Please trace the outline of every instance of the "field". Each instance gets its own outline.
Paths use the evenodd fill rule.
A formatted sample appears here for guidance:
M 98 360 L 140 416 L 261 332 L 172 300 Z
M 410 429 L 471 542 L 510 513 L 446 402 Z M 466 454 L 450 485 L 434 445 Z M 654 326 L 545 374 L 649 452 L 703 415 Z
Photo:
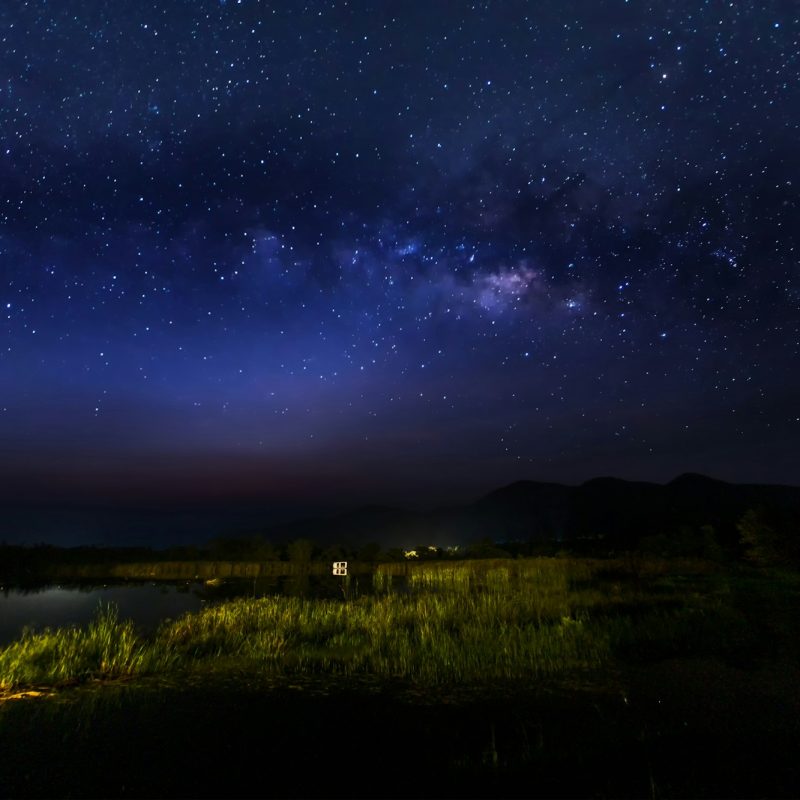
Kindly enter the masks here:
M 669 561 L 632 557 L 616 560 L 553 558 L 383 565 L 372 575 L 368 593 L 343 580 L 341 601 L 280 597 L 234 601 L 165 623 L 147 638 L 107 607 L 88 628 L 27 633 L 0 653 L 0 774 L 6 775 L 8 795 L 264 795 L 266 785 L 277 795 L 574 794 L 642 796 L 796 795 L 800 786 L 792 752 L 800 731 L 798 578 L 791 572 L 767 572 L 700 561 Z

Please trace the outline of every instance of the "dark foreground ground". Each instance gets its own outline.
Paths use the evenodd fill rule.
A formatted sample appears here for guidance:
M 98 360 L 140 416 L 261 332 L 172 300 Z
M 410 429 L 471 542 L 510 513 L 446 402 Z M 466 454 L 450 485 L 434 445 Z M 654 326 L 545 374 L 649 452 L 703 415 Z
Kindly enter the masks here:
M 716 659 L 683 659 L 647 664 L 598 683 L 555 687 L 509 686 L 476 691 L 460 689 L 416 691 L 400 685 L 288 681 L 255 685 L 251 679 L 193 678 L 193 684 L 167 686 L 153 682 L 63 690 L 57 696 L 9 700 L 0 705 L 0 794 L 6 797 L 484 797 L 492 796 L 579 797 L 797 797 L 800 793 L 800 672 L 790 663 L 730 664 Z

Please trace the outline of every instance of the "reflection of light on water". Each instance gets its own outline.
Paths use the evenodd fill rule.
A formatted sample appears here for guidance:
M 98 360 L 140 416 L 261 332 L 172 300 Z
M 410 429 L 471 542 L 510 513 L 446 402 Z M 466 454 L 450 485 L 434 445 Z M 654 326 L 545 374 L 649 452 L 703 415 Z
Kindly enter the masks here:
M 32 593 L 21 593 L 12 591 L 8 596 L 15 598 L 15 604 L 26 605 L 31 608 L 47 608 L 51 606 L 65 607 L 65 605 L 78 606 L 91 602 L 91 596 L 97 593 L 94 591 L 88 592 L 60 586 L 56 586 Z

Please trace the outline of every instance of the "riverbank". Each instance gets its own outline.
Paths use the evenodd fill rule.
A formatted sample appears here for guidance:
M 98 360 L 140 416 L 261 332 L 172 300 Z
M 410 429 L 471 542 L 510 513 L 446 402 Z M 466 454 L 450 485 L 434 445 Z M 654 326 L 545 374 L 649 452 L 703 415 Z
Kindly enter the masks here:
M 9 575 L 8 582 L 25 580 L 29 582 L 154 580 L 169 581 L 268 577 L 305 574 L 312 575 L 321 575 L 330 573 L 330 564 L 318 562 L 297 563 L 282 561 L 245 561 L 194 560 L 186 561 L 101 562 L 91 563 L 45 563 L 26 573 Z M 362 574 L 370 572 L 374 567 L 369 564 L 352 564 L 350 571 Z
M 240 598 L 163 622 L 151 636 L 142 635 L 129 620 L 119 620 L 115 608 L 103 608 L 89 626 L 28 632 L 0 652 L 0 690 L 9 691 L 36 686 L 224 668 L 281 674 L 367 675 L 430 684 L 533 678 L 601 670 L 634 660 L 690 656 L 719 656 L 736 659 L 788 649 L 799 624 L 789 611 L 797 608 L 798 580 L 790 573 L 729 572 L 706 562 L 653 562 L 637 563 L 545 558 L 405 565 L 402 591 L 396 591 L 391 564 L 372 573 L 370 594 L 354 595 L 348 579 L 343 579 L 340 599 L 276 596 L 253 599 Z
M 0 767 L 5 795 L 17 797 L 422 796 L 773 796 L 795 797 L 800 786 L 794 749 L 800 734 L 800 583 L 795 573 L 765 572 L 698 561 L 541 559 L 405 565 L 402 583 L 386 569 L 373 572 L 369 594 L 324 599 L 284 596 L 232 600 L 164 623 L 148 636 L 107 608 L 88 626 L 30 633 L 0 652 Z

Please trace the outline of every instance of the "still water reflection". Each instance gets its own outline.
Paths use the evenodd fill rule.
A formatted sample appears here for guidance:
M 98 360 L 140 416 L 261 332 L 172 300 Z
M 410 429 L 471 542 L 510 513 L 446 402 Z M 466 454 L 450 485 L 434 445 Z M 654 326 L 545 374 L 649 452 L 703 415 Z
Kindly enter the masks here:
M 226 579 L 220 583 L 188 582 L 127 582 L 123 584 L 63 584 L 20 588 L 0 587 L 0 647 L 18 638 L 24 628 L 64 627 L 71 625 L 84 625 L 92 619 L 100 603 L 113 603 L 118 607 L 120 619 L 132 619 L 138 628 L 145 633 L 153 631 L 163 619 L 180 617 L 187 612 L 198 611 L 207 605 L 238 597 L 259 597 L 279 595 L 342 599 L 346 590 L 349 596 L 372 592 L 372 581 L 370 575 L 354 576 L 345 584 L 341 577 L 310 575 L 260 577 L 255 579 Z

